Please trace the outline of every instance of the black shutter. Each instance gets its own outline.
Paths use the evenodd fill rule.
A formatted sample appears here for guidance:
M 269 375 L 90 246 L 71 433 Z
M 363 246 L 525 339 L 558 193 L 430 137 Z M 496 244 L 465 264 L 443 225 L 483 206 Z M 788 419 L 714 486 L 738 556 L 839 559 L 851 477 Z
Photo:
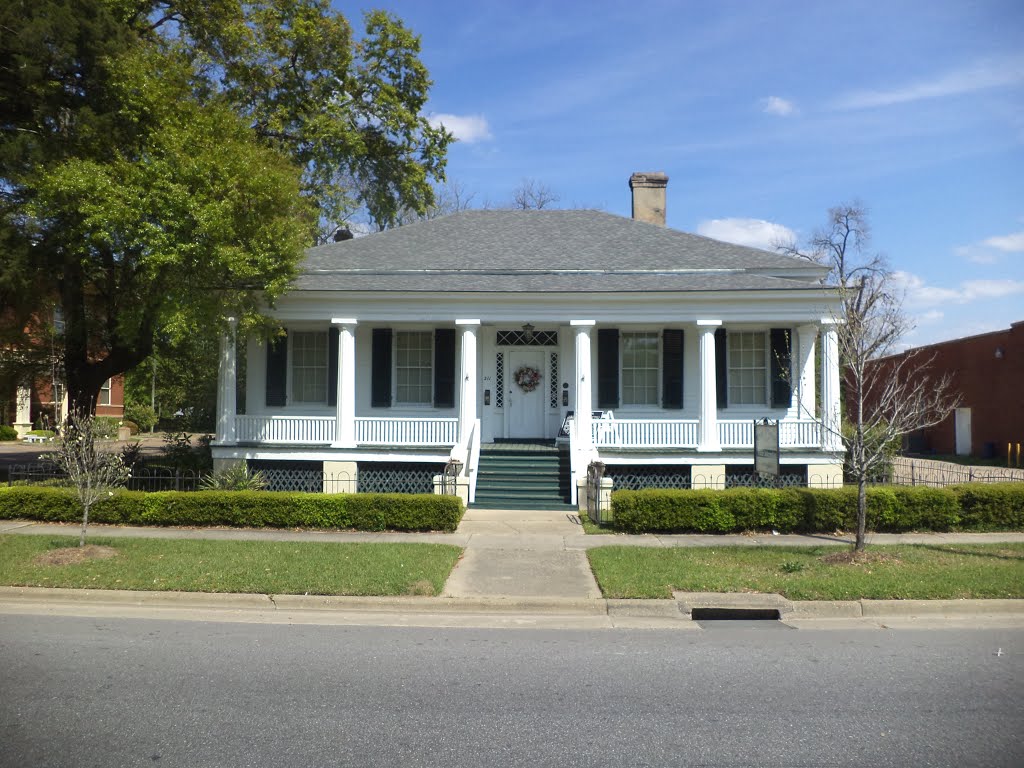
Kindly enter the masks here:
M 284 335 L 268 341 L 266 363 L 266 377 L 265 404 L 269 407 L 282 407 L 286 405 L 287 391 L 287 330 Z
M 339 371 L 339 357 L 338 352 L 340 329 L 336 327 L 330 327 L 328 337 L 328 355 L 327 390 L 327 404 L 333 406 L 337 404 L 337 398 Z
M 663 333 L 663 379 L 662 383 L 663 397 L 662 406 L 667 409 L 681 409 L 683 405 L 683 331 L 679 329 L 665 329 Z
M 372 332 L 372 370 L 371 403 L 372 407 L 391 407 L 392 372 L 392 328 L 375 328 Z
M 455 406 L 455 396 L 456 363 L 455 356 L 455 329 L 445 328 L 437 328 L 434 334 L 434 408 L 450 408 Z
M 772 407 L 789 407 L 791 403 L 791 396 L 792 392 L 790 379 L 791 363 L 791 333 L 789 329 L 779 328 L 772 328 L 770 332 L 771 348 L 771 358 L 770 362 L 772 403 Z
M 619 404 L 619 329 L 598 329 L 598 409 L 610 409 L 617 408 Z
M 726 408 L 728 403 L 728 363 L 727 340 L 727 332 L 725 328 L 720 328 L 715 331 L 716 365 L 717 403 L 718 408 Z

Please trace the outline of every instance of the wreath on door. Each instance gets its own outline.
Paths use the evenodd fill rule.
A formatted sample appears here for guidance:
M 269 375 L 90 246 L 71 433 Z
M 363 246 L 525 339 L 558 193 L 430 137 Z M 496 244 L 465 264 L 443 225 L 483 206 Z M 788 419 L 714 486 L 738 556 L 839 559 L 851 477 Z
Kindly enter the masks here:
M 528 393 L 536 390 L 540 383 L 542 376 L 539 370 L 530 366 L 524 365 L 516 369 L 513 375 L 513 378 L 517 386 L 524 392 Z

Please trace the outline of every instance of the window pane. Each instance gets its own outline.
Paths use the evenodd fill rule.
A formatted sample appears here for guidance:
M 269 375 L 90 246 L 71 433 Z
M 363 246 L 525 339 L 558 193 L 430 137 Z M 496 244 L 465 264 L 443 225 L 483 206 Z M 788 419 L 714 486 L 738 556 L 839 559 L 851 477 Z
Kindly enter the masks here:
M 327 403 L 327 386 L 328 336 L 327 332 L 291 332 L 292 352 L 292 397 L 295 402 Z
M 741 405 L 748 404 L 761 405 L 766 404 L 766 387 L 767 377 L 766 364 L 767 356 L 766 337 L 764 332 L 728 332 L 728 343 L 729 371 L 728 375 L 729 405 Z
M 433 333 L 429 331 L 399 331 L 396 335 L 396 402 L 410 404 L 431 404 L 433 400 L 432 386 L 433 382 L 432 360 L 433 356 Z
M 622 345 L 621 398 L 623 405 L 658 405 L 659 355 L 659 341 L 657 332 L 625 332 L 621 335 Z

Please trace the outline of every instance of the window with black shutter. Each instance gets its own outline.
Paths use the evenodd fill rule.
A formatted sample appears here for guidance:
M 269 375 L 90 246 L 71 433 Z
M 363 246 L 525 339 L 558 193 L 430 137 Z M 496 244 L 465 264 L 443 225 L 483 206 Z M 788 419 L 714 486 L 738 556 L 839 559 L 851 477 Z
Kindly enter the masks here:
M 791 383 L 791 359 L 792 355 L 791 344 L 791 333 L 789 329 L 779 328 L 773 328 L 770 332 L 770 346 L 771 394 L 773 407 L 789 407 L 791 403 L 792 388 Z
M 336 327 L 332 327 L 329 331 L 328 338 L 327 404 L 331 406 L 337 405 L 338 380 L 339 372 L 339 358 L 338 353 L 340 329 Z
M 372 362 L 371 403 L 372 407 L 391 407 L 392 379 L 392 328 L 375 328 L 372 332 Z
M 598 340 L 598 409 L 613 409 L 619 407 L 619 329 L 604 328 L 597 331 Z
M 435 329 L 434 348 L 434 407 L 441 408 L 449 408 L 454 407 L 455 399 L 456 362 L 455 357 L 455 329 L 445 328 Z
M 665 409 L 683 409 L 683 342 L 684 338 L 682 329 L 665 329 L 663 333 L 662 354 L 662 404 Z
M 287 341 L 287 331 L 284 335 L 268 341 L 266 361 L 266 375 L 265 404 L 269 407 L 282 407 L 286 405 L 287 395 L 287 374 L 288 364 Z
M 715 334 L 717 408 L 726 408 L 728 404 L 728 365 L 727 332 L 725 328 L 717 328 Z

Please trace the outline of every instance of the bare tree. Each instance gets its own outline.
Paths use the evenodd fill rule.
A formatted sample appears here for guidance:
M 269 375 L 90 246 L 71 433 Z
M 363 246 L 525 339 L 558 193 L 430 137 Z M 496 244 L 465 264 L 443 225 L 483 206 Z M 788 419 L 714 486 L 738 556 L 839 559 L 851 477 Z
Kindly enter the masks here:
M 553 207 L 561 199 L 548 185 L 534 179 L 524 178 L 519 185 L 513 192 L 512 207 L 521 210 L 541 210 Z
M 913 326 L 902 310 L 902 295 L 893 287 L 892 274 L 884 257 L 869 251 L 870 231 L 866 208 L 857 201 L 830 209 L 827 227 L 811 236 L 808 251 L 800 251 L 791 243 L 780 250 L 830 266 L 829 282 L 837 287 L 843 311 L 836 324 L 843 396 L 846 412 L 841 437 L 846 452 L 846 468 L 858 484 L 856 553 L 865 548 L 866 484 L 884 467 L 893 445 L 912 432 L 941 422 L 959 403 L 953 392 L 949 373 L 936 378 L 928 372 L 932 360 L 911 351 L 889 358 L 897 343 Z
M 113 494 L 114 490 L 125 485 L 129 472 L 120 455 L 97 447 L 96 442 L 97 430 L 94 416 L 71 411 L 65 423 L 58 429 L 58 447 L 56 452 L 43 455 L 46 459 L 57 465 L 68 477 L 75 489 L 83 510 L 82 526 L 79 545 L 84 547 L 90 511 L 94 504 L 102 498 Z

